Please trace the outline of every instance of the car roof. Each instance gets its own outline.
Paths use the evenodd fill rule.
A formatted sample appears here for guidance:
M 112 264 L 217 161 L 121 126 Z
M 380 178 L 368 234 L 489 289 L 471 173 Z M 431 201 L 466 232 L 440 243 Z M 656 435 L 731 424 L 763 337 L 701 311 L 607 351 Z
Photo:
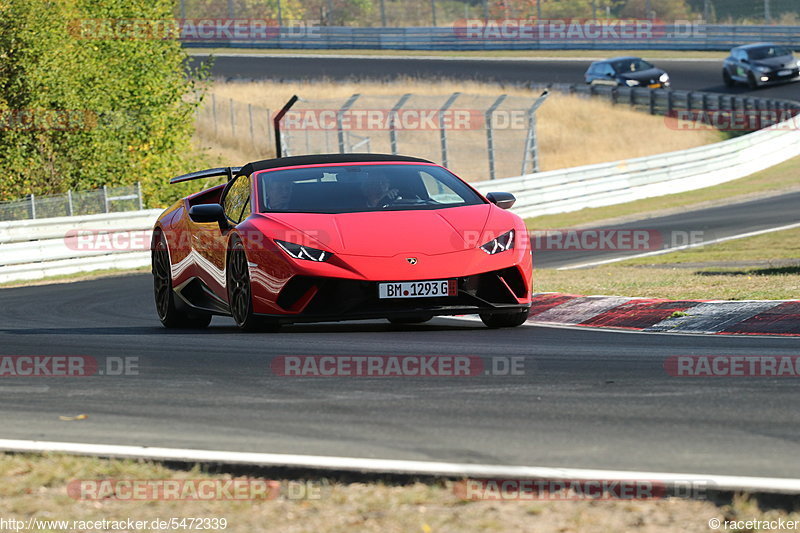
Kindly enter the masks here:
M 242 167 L 238 174 L 247 175 L 253 174 L 252 172 L 274 168 L 323 164 L 346 163 L 387 162 L 407 162 L 433 164 L 433 162 L 420 158 L 405 156 L 382 154 L 360 153 L 350 153 L 348 154 L 322 154 L 295 156 L 284 157 L 252 162 Z
M 747 50 L 756 48 L 769 47 L 777 47 L 779 46 L 786 47 L 782 45 L 777 45 L 774 43 L 762 42 L 760 43 L 753 43 L 736 47 L 731 50 Z

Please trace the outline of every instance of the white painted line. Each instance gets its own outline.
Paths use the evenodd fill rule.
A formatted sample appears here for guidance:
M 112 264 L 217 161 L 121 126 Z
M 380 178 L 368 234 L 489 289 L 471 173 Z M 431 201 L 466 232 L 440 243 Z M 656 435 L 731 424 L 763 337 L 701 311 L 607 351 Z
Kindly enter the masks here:
M 515 57 L 455 56 L 397 55 L 337 54 L 301 53 L 290 53 L 282 54 L 265 52 L 241 53 L 228 52 L 218 53 L 209 52 L 187 51 L 189 56 L 205 57 L 210 56 L 228 58 L 281 58 L 352 59 L 391 60 L 408 60 L 447 61 L 489 61 L 500 62 L 511 61 L 534 62 L 591 62 L 605 59 L 601 57 Z M 721 63 L 724 59 L 702 58 L 659 58 L 651 61 L 662 62 L 706 62 Z M 614 53 L 613 49 L 609 51 L 608 57 L 612 57 Z
M 683 250 L 744 238 L 780 231 L 792 229 L 800 227 L 800 223 L 793 224 L 730 236 L 712 240 L 659 250 L 634 255 L 615 258 L 605 260 L 562 267 L 555 269 L 560 271 L 592 267 L 639 258 L 660 255 Z
M 643 480 L 681 486 L 691 482 L 706 483 L 708 488 L 719 490 L 785 493 L 800 493 L 800 479 L 732 476 L 690 473 L 676 473 L 504 465 L 494 465 L 403 460 L 240 452 L 75 443 L 0 439 L 0 450 L 19 452 L 52 452 L 96 456 L 236 464 L 355 471 L 377 473 L 395 473 L 460 477 L 540 479 L 555 480 Z

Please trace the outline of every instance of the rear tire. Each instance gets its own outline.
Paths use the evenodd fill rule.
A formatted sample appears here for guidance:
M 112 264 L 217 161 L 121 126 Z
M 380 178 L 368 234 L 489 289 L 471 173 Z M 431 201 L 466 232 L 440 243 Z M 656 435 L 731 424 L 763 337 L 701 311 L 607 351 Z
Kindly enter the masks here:
M 277 330 L 280 323 L 265 318 L 256 316 L 253 311 L 251 284 L 248 262 L 244 247 L 241 242 L 235 240 L 228 255 L 227 274 L 227 281 L 228 299 L 231 315 L 239 328 L 244 331 L 252 332 Z
M 482 321 L 487 327 L 495 329 L 495 328 L 516 327 L 521 325 L 527 320 L 530 310 L 526 308 L 525 310 L 508 313 L 481 313 L 480 317 Z
M 398 325 L 421 324 L 430 321 L 433 317 L 433 315 L 419 315 L 421 316 L 405 317 L 401 317 L 389 318 L 387 319 L 391 324 Z
M 163 326 L 170 329 L 203 328 L 208 326 L 212 318 L 210 314 L 196 311 L 189 309 L 184 302 L 177 298 L 172 284 L 171 269 L 168 247 L 163 233 L 159 232 L 154 236 L 154 245 L 151 253 L 152 263 L 152 271 L 154 278 L 154 294 L 157 313 Z

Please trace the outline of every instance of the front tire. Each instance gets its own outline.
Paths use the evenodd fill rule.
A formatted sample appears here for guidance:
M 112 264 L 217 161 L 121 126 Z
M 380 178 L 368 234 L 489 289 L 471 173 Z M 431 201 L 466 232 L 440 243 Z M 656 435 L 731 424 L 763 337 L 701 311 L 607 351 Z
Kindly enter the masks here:
M 243 244 L 239 241 L 235 241 L 228 256 L 227 273 L 227 281 L 228 299 L 231 315 L 239 328 L 247 332 L 273 330 L 279 327 L 278 323 L 255 315 L 253 311 L 251 285 L 248 262 Z
M 497 313 L 481 313 L 480 317 L 483 323 L 488 327 L 492 329 L 510 327 L 516 327 L 522 325 L 527 319 L 529 315 L 530 309 L 525 309 L 521 311 Z
M 152 271 L 154 278 L 154 295 L 157 313 L 162 324 L 165 328 L 176 329 L 193 328 L 197 329 L 207 327 L 212 319 L 210 314 L 191 310 L 181 301 L 177 299 L 172 285 L 171 268 L 167 243 L 163 233 L 158 232 L 154 239 L 154 245 L 151 253 L 152 263 Z
M 723 69 L 723 74 L 722 72 L 723 80 L 725 85 L 730 88 L 734 87 L 735 83 L 727 69 Z
M 748 87 L 751 89 L 757 89 L 759 88 L 759 84 L 754 75 L 751 71 L 749 74 L 748 72 Z

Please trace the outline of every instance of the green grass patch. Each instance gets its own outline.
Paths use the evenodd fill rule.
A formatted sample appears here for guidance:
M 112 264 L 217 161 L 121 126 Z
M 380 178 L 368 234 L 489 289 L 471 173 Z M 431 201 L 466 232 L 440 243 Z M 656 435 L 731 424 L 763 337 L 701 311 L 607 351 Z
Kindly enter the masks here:
M 707 204 L 731 203 L 745 200 L 751 195 L 775 193 L 800 188 L 800 158 L 794 158 L 783 163 L 746 177 L 711 187 L 675 194 L 644 199 L 627 203 L 603 207 L 585 209 L 574 212 L 540 216 L 526 219 L 527 226 L 532 229 L 546 229 L 571 228 L 596 224 L 622 218 L 648 218 L 678 210 L 685 211 L 700 208 Z
M 0 283 L 0 288 L 8 288 L 28 286 L 44 285 L 71 282 L 82 281 L 107 277 L 113 277 L 150 272 L 151 266 L 143 266 L 143 267 L 132 269 L 108 269 L 46 277 L 41 279 L 29 280 L 12 281 Z

